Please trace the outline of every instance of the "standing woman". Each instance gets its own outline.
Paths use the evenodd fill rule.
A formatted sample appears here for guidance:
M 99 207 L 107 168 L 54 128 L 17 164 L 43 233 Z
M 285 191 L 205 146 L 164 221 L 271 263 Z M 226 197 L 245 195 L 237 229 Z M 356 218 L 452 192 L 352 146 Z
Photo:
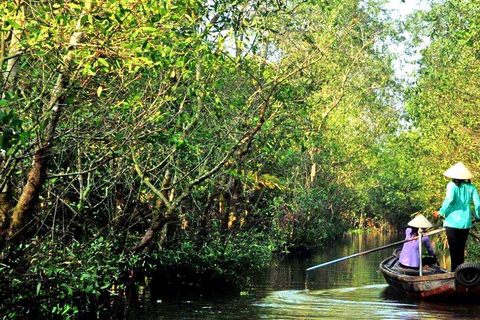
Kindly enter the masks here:
M 450 251 L 451 263 L 451 270 L 454 271 L 458 266 L 464 262 L 465 254 L 465 247 L 469 231 L 472 225 L 471 208 L 472 199 L 474 205 L 475 217 L 480 220 L 480 196 L 475 186 L 470 181 L 474 176 L 462 162 L 459 162 L 444 172 L 444 176 L 452 179 L 447 185 L 446 196 L 442 205 L 439 211 L 433 212 L 436 217 L 440 216 L 444 217 L 444 221 L 443 225 L 446 230 L 447 239 Z

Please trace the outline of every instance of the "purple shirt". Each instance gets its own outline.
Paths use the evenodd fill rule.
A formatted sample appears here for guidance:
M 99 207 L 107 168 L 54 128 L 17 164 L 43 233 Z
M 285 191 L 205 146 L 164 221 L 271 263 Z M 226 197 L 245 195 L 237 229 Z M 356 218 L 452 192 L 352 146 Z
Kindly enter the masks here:
M 400 255 L 399 262 L 403 265 L 411 267 L 418 268 L 420 259 L 419 250 L 419 241 L 418 239 L 410 241 L 403 244 L 403 247 Z M 424 236 L 422 239 L 422 247 L 425 247 L 430 255 L 434 255 L 435 253 L 432 247 L 428 236 Z M 419 234 L 416 233 L 412 233 L 412 228 L 408 227 L 405 232 L 406 236 L 405 240 L 411 239 Z

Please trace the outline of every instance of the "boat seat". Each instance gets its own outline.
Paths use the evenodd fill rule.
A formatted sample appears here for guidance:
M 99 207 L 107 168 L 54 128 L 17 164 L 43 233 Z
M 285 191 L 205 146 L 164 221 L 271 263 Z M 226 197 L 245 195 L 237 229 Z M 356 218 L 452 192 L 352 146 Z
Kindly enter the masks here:
M 419 276 L 419 272 L 418 270 L 403 268 L 399 266 L 395 266 L 392 270 L 393 271 L 398 272 L 396 273 L 412 276 Z M 439 273 L 437 269 L 438 268 L 433 267 L 432 268 L 426 269 L 423 270 L 422 275 L 430 275 L 434 274 Z

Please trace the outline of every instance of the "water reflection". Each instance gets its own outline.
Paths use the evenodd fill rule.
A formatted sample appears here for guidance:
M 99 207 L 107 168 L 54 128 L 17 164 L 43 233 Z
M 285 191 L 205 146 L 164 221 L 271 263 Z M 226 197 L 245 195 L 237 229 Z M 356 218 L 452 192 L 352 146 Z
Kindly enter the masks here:
M 354 287 L 385 282 L 378 268 L 380 261 L 389 256 L 394 247 L 364 255 L 316 269 L 307 273 L 305 270 L 309 267 L 368 250 L 388 244 L 396 242 L 403 239 L 403 235 L 393 234 L 363 234 L 361 235 L 349 235 L 337 241 L 334 245 L 330 245 L 317 255 L 305 260 L 293 260 L 280 262 L 274 267 L 269 269 L 265 274 L 261 275 L 257 279 L 258 286 L 268 290 L 303 289 L 313 290 L 326 288 L 347 287 Z
M 306 273 L 308 267 L 401 240 L 403 235 L 368 234 L 350 236 L 325 249 L 323 253 L 306 260 L 295 260 L 279 262 L 258 276 L 247 294 L 242 296 L 211 299 L 178 300 L 155 302 L 134 319 L 289 319 L 470 319 L 477 318 L 480 313 L 480 303 L 464 302 L 425 301 L 409 298 L 392 290 L 386 283 L 378 268 L 380 261 L 389 256 L 394 248 L 384 250 L 347 260 Z
M 437 303 L 430 301 L 409 300 L 399 295 L 395 298 L 386 298 L 385 293 L 388 289 L 387 285 L 379 284 L 352 288 L 330 289 L 314 291 L 314 292 L 306 290 L 298 291 L 293 290 L 272 292 L 269 296 L 253 305 L 260 309 L 257 313 L 263 319 L 471 319 L 478 318 L 478 313 L 480 309 L 479 305 L 465 304 Z
M 315 291 L 285 291 L 273 293 L 255 306 L 266 309 L 267 319 L 291 319 L 295 318 L 308 319 L 405 319 L 405 313 L 412 313 L 407 310 L 415 307 L 411 304 L 384 301 L 379 298 L 379 293 L 387 286 L 383 285 L 373 285 L 353 288 L 331 289 Z

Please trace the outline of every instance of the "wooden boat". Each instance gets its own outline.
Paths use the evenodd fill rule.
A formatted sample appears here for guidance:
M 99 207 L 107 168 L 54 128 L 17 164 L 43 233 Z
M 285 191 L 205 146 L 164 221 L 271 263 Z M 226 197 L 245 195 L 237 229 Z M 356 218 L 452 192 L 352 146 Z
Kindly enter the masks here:
M 398 249 L 389 257 L 381 262 L 380 266 L 380 270 L 389 285 L 398 291 L 404 292 L 409 296 L 420 298 L 459 297 L 480 298 L 480 264 L 471 262 L 467 262 L 457 267 L 456 271 L 452 272 L 441 267 L 436 264 L 429 265 L 428 269 L 422 271 L 422 276 L 419 276 L 418 270 L 408 269 L 403 268 L 398 264 L 400 250 Z

